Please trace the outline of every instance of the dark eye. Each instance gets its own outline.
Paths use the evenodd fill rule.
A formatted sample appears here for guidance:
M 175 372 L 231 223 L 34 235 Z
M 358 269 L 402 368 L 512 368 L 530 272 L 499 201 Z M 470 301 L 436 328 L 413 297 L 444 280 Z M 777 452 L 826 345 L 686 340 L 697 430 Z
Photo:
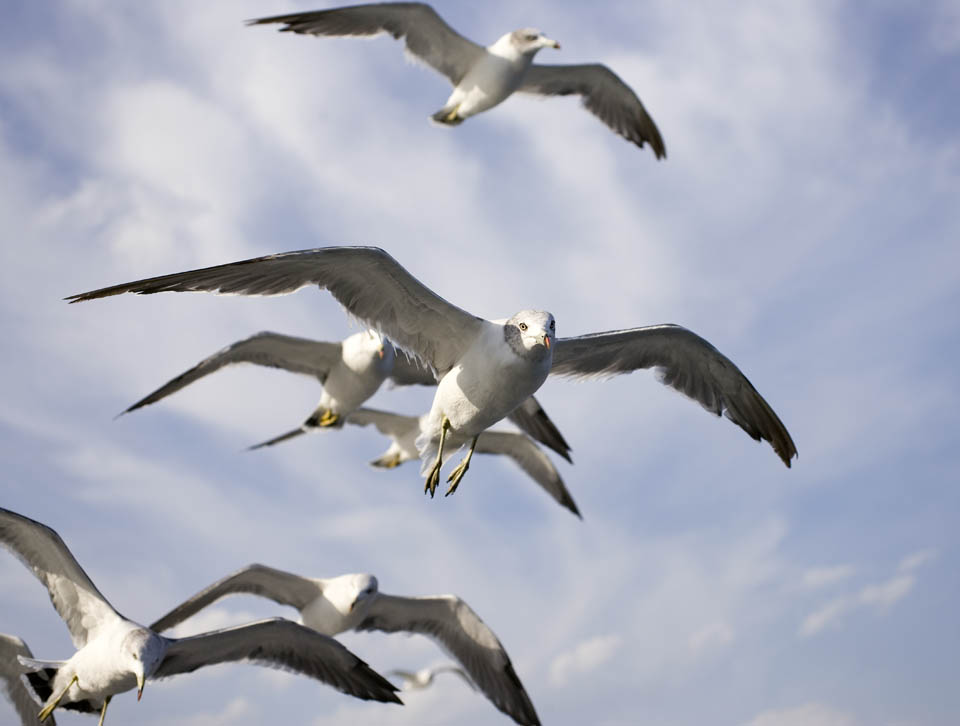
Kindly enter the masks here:
M 518 328 L 522 331 L 526 331 L 528 328 L 527 324 L 523 322 L 520 322 Z
M 527 35 L 526 36 L 526 40 L 531 42 L 537 40 L 538 36 L 534 34 L 529 34 Z
M 555 329 L 555 321 L 551 321 L 550 326 L 551 330 Z

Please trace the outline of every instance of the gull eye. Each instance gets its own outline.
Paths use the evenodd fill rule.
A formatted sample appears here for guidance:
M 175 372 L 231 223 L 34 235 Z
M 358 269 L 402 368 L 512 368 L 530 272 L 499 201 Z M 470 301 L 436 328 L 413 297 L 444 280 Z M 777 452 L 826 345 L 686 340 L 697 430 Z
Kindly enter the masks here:
M 526 331 L 528 328 L 527 324 L 523 322 L 520 322 L 518 326 L 521 331 Z
M 551 330 L 554 330 L 555 328 L 555 321 L 551 321 L 550 326 Z
M 538 36 L 534 34 L 527 34 L 525 37 L 527 41 L 532 41 L 530 42 L 537 40 Z

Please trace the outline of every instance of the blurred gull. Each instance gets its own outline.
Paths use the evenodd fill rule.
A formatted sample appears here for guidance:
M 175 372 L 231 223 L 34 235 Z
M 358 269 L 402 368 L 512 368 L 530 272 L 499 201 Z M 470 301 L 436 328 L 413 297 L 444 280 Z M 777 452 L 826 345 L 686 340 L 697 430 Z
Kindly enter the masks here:
M 283 23 L 281 30 L 320 36 L 373 36 L 386 32 L 397 39 L 404 38 L 407 53 L 447 77 L 455 87 L 444 106 L 430 117 L 440 124 L 457 125 L 469 117 L 498 105 L 516 91 L 541 95 L 578 95 L 587 109 L 615 132 L 640 147 L 648 142 L 658 159 L 666 156 L 665 147 L 657 127 L 634 92 L 607 66 L 600 64 L 572 65 L 540 65 L 531 63 L 538 50 L 548 47 L 559 49 L 559 44 L 531 27 L 507 33 L 485 48 L 465 38 L 450 27 L 431 6 L 421 3 L 378 3 L 283 15 L 251 20 L 249 24 Z
M 437 675 L 444 673 L 452 673 L 457 675 L 472 689 L 477 690 L 465 671 L 457 666 L 449 665 L 441 665 L 413 671 L 394 669 L 384 673 L 387 678 L 401 678 L 401 691 L 422 690 L 430 686 Z
M 395 345 L 418 358 L 436 372 L 439 382 L 428 417 L 416 442 L 426 480 L 425 490 L 434 495 L 444 461 L 460 446 L 469 445 L 465 457 L 447 478 L 452 494 L 466 472 L 480 433 L 521 405 L 552 373 L 577 378 L 609 376 L 642 368 L 656 368 L 661 382 L 691 397 L 717 416 L 724 414 L 756 440 L 767 440 L 787 467 L 798 451 L 778 416 L 737 367 L 706 340 L 678 325 L 658 325 L 557 339 L 553 314 L 526 309 L 505 320 L 484 320 L 449 303 L 422 284 L 381 248 L 369 247 L 329 247 L 266 256 L 244 261 L 145 279 L 66 297 L 73 303 L 125 293 L 150 294 L 166 291 L 206 291 L 224 294 L 275 295 L 290 293 L 312 284 L 329 290 L 351 315 L 386 335 Z
M 304 625 L 330 637 L 348 630 L 419 633 L 435 639 L 443 649 L 459 661 L 476 685 L 496 707 L 520 724 L 531 725 L 540 724 L 535 710 L 504 649 L 494 633 L 464 601 L 453 595 L 399 597 L 379 592 L 377 578 L 368 574 L 349 574 L 327 579 L 304 577 L 257 564 L 252 564 L 210 585 L 152 624 L 151 628 L 159 632 L 170 629 L 221 598 L 230 594 L 243 593 L 258 595 L 298 609 Z
M 38 726 L 41 722 L 38 718 L 34 700 L 21 677 L 26 669 L 18 660 L 18 655 L 28 659 L 32 659 L 32 654 L 28 646 L 20 639 L 14 636 L 4 634 L 0 634 L 0 680 L 7 695 L 18 715 L 22 726 Z M 55 726 L 55 718 L 51 715 L 45 722 L 48 726 Z
M 53 605 L 67 625 L 77 652 L 67 660 L 47 661 L 18 655 L 30 687 L 43 707 L 37 718 L 44 722 L 57 707 L 88 713 L 100 712 L 100 726 L 112 696 L 136 688 L 139 701 L 146 679 L 159 679 L 219 663 L 248 660 L 261 665 L 281 668 L 312 677 L 358 698 L 401 703 L 395 694 L 396 688 L 335 640 L 280 617 L 179 639 L 166 638 L 121 616 L 96 588 L 57 533 L 45 525 L 5 509 L 0 509 L 0 543 L 14 553 L 47 588 Z

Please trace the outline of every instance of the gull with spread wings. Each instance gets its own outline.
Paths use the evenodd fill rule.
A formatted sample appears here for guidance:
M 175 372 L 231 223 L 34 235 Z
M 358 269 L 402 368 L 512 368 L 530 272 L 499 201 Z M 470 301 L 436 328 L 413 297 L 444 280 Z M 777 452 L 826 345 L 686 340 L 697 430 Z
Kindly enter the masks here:
M 77 651 L 67 660 L 47 661 L 18 655 L 19 662 L 27 667 L 25 677 L 42 707 L 37 718 L 44 722 L 57 707 L 88 713 L 100 712 L 100 726 L 113 696 L 136 688 L 139 701 L 146 679 L 157 679 L 193 671 L 214 664 L 247 660 L 262 665 L 289 670 L 321 681 L 349 695 L 363 699 L 402 703 L 395 694 L 396 688 L 334 639 L 288 620 L 276 618 L 184 638 L 167 638 L 120 615 L 97 589 L 57 533 L 45 525 L 8 510 L 0 509 L 0 544 L 9 549 L 47 588 L 53 605 L 66 624 Z
M 258 564 L 252 564 L 210 585 L 153 623 L 150 628 L 160 632 L 170 629 L 225 596 L 244 593 L 258 595 L 299 610 L 304 625 L 330 637 L 349 630 L 418 633 L 435 639 L 441 647 L 458 660 L 476 685 L 496 707 L 520 724 L 534 726 L 540 723 L 531 701 L 517 675 L 508 655 L 497 637 L 465 601 L 454 595 L 402 597 L 379 592 L 377 578 L 369 574 L 350 574 L 329 578 L 308 578 Z
M 247 21 L 251 25 L 282 23 L 281 31 L 320 36 L 371 36 L 387 33 L 398 39 L 404 39 L 406 52 L 448 78 L 455 88 L 444 106 L 430 117 L 439 124 L 456 125 L 472 116 L 498 105 L 516 91 L 544 96 L 580 95 L 584 107 L 616 133 L 640 147 L 648 143 L 658 159 L 666 157 L 665 147 L 657 127 L 632 89 L 608 67 L 602 64 L 558 65 L 533 64 L 537 51 L 547 47 L 558 49 L 560 44 L 532 28 L 523 28 L 505 34 L 491 45 L 484 47 L 460 35 L 443 20 L 431 6 L 423 3 L 376 3 L 275 16 Z
M 605 376 L 646 368 L 658 369 L 661 382 L 690 397 L 716 416 L 723 414 L 756 440 L 767 440 L 787 467 L 798 451 L 782 422 L 741 371 L 709 342 L 678 325 L 658 325 L 557 339 L 553 314 L 525 309 L 506 320 L 488 320 L 472 315 L 437 296 L 382 249 L 373 247 L 330 247 L 279 254 L 125 283 L 67 297 L 73 303 L 126 293 L 149 294 L 168 291 L 253 295 L 281 295 L 312 284 L 328 290 L 350 314 L 384 334 L 398 347 L 430 366 L 439 379 L 430 412 L 416 443 L 426 481 L 425 491 L 435 492 L 444 460 L 456 449 L 468 443 L 467 455 L 448 477 L 448 494 L 453 493 L 467 470 L 480 433 L 518 407 L 542 385 L 549 374 L 578 378 Z

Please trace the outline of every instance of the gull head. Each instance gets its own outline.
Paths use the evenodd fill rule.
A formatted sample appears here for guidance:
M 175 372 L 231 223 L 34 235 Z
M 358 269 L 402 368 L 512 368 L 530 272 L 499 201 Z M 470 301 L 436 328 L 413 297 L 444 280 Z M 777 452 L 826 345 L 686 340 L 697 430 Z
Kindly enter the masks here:
M 543 311 L 524 310 L 516 314 L 504 323 L 504 336 L 513 351 L 522 358 L 540 360 L 549 355 L 555 338 L 555 319 L 551 313 Z
M 163 638 L 145 628 L 138 628 L 132 630 L 125 635 L 121 645 L 121 661 L 124 668 L 134 675 L 137 685 L 137 697 L 139 702 L 142 695 L 145 679 L 153 674 L 163 659 L 166 649 L 166 644 Z
M 323 590 L 324 597 L 334 606 L 341 615 L 346 616 L 356 613 L 363 614 L 378 592 L 378 583 L 375 576 L 368 574 L 348 574 L 326 580 Z
M 560 49 L 560 44 L 556 41 L 545 36 L 539 30 L 532 28 L 525 28 L 516 30 L 509 34 L 510 42 L 519 54 L 532 56 L 542 48 L 551 47 L 556 49 Z
M 376 330 L 369 329 L 350 336 L 342 342 L 342 354 L 344 362 L 352 369 L 360 373 L 373 369 L 385 377 L 392 370 L 395 358 L 395 348 L 389 340 Z

